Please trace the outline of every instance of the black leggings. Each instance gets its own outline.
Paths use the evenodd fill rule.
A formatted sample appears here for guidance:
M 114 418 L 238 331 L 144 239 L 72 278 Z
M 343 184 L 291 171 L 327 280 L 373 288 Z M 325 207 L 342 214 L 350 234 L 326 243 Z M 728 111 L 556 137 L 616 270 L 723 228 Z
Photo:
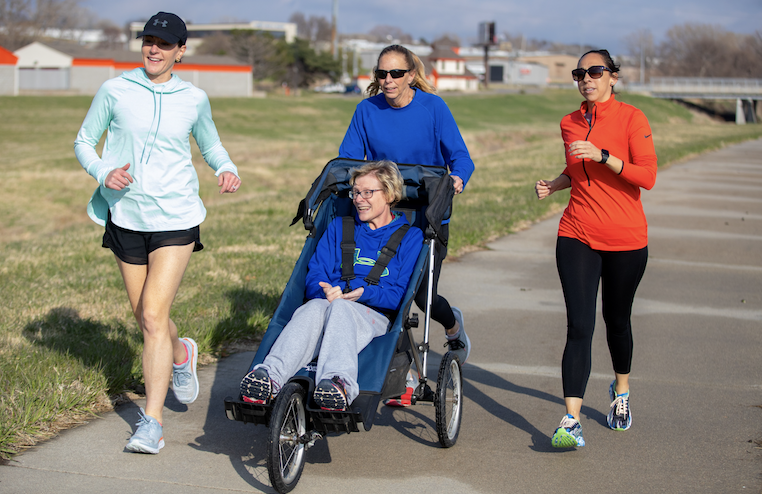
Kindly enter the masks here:
M 432 300 L 431 317 L 447 329 L 454 327 L 456 322 L 452 309 L 448 302 L 445 298 L 438 294 L 437 289 L 438 282 L 440 275 L 442 262 L 447 254 L 447 250 L 446 246 L 439 242 L 435 242 L 435 253 L 433 277 L 433 293 Z M 421 310 L 425 311 L 428 279 L 428 270 L 426 270 L 418 290 L 415 297 L 416 304 Z M 446 242 L 449 237 L 449 224 L 442 225 L 441 234 Z
M 615 373 L 630 374 L 633 345 L 631 322 L 631 312 L 635 293 L 644 273 L 648 255 L 647 247 L 631 251 L 595 251 L 579 240 L 560 236 L 557 241 L 556 254 L 557 266 L 567 308 L 567 340 L 562 363 L 562 376 L 564 397 L 583 398 L 591 368 L 591 350 L 596 314 L 596 303 L 599 280 L 601 281 L 602 297 L 602 312 L 606 327 L 607 340 Z

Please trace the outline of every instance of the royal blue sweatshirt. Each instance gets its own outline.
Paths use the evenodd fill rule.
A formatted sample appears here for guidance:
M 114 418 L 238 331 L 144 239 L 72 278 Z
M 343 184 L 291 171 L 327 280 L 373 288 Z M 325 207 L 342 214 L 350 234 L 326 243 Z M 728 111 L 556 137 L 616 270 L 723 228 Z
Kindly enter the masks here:
M 444 101 L 439 96 L 412 88 L 415 92 L 412 102 L 401 108 L 392 108 L 382 93 L 362 101 L 357 107 L 339 150 L 339 157 L 354 159 L 382 160 L 387 159 L 396 163 L 428 165 L 447 167 L 451 174 L 461 178 L 465 186 L 474 170 L 474 164 L 452 114 Z
M 356 245 L 354 260 L 355 279 L 350 281 L 351 289 L 364 288 L 364 292 L 357 302 L 375 308 L 385 310 L 397 310 L 401 302 L 408 285 L 423 244 L 423 235 L 420 229 L 412 226 L 405 235 L 397 251 L 382 274 L 378 285 L 368 285 L 364 280 L 374 266 L 380 251 L 388 242 L 391 235 L 401 226 L 408 223 L 404 215 L 397 214 L 394 220 L 386 226 L 373 230 L 365 223 L 361 222 L 355 213 L 354 236 Z M 338 217 L 333 220 L 320 240 L 316 250 L 308 265 L 309 270 L 306 277 L 306 295 L 308 299 L 327 298 L 318 282 L 326 282 L 333 286 L 345 287 L 346 283 L 341 280 L 341 271 L 342 255 L 341 249 L 342 233 L 342 219 Z

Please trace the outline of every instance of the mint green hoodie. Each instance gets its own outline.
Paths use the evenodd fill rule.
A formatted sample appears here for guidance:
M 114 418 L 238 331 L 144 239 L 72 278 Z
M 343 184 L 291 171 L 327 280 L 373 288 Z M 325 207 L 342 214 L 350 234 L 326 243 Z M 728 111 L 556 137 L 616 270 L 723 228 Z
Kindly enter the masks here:
M 190 134 L 194 137 L 205 160 L 217 175 L 226 171 L 238 174 L 219 138 L 211 113 L 209 101 L 205 92 L 175 75 L 166 83 L 154 84 L 147 77 L 142 67 L 105 82 L 95 96 L 75 141 L 74 149 L 81 166 L 100 183 L 88 205 L 88 213 L 95 223 L 104 225 L 110 210 L 112 223 L 125 229 L 144 232 L 184 230 L 197 226 L 205 219 L 206 210 L 198 194 L 199 187 L 198 178 L 191 159 Z M 128 163 L 130 167 L 127 171 L 135 180 L 120 192 L 102 185 L 109 172 Z M 94 149 L 106 129 L 108 133 L 101 158 Z

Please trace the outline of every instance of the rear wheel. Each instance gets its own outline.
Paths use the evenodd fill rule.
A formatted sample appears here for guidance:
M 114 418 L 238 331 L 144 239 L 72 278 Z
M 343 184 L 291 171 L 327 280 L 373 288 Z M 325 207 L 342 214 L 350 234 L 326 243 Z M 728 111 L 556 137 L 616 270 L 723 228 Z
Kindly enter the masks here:
M 306 392 L 302 386 L 296 383 L 289 383 L 278 394 L 271 418 L 267 464 L 270 481 L 274 489 L 281 494 L 289 492 L 295 487 L 299 480 L 303 470 L 305 459 L 306 416 L 305 405 Z
M 437 380 L 437 389 L 434 398 L 434 404 L 436 412 L 436 424 L 438 436 L 442 446 L 448 448 L 453 446 L 457 440 L 461 423 L 463 405 L 462 390 L 462 373 L 459 358 L 451 352 L 447 352 L 442 359 Z

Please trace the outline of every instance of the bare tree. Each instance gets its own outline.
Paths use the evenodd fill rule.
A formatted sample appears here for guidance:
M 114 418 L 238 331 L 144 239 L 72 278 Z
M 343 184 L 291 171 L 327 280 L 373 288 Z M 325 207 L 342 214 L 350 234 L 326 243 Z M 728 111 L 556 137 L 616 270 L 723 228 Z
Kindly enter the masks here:
M 232 36 L 222 33 L 216 33 L 204 38 L 202 44 L 195 49 L 195 53 L 199 55 L 229 55 L 233 54 L 232 41 Z M 248 54 L 245 61 L 248 61 Z
M 459 37 L 455 34 L 446 33 L 434 40 L 431 44 L 434 48 L 447 49 L 447 48 L 460 47 L 461 45 L 461 41 Z
M 276 41 L 271 34 L 250 30 L 232 30 L 231 50 L 233 55 L 238 59 L 252 66 L 252 71 L 254 79 L 260 79 L 268 77 L 273 69 L 274 60 L 277 53 Z
M 691 23 L 673 27 L 667 32 L 666 39 L 659 47 L 660 57 L 660 71 L 666 75 L 690 77 L 750 77 L 754 76 L 750 69 L 755 65 L 752 51 L 743 49 L 747 36 L 737 35 L 718 26 Z
M 331 41 L 331 36 L 332 28 L 331 23 L 327 18 L 320 16 L 311 16 L 307 19 L 302 12 L 295 12 L 290 17 L 288 21 L 297 24 L 297 32 L 299 37 L 313 43 L 321 41 Z
M 24 46 L 42 37 L 47 29 L 70 30 L 81 26 L 90 21 L 92 17 L 88 10 L 79 6 L 79 0 L 0 0 L 0 45 L 12 51 Z
M 639 67 L 640 82 L 644 83 L 651 78 L 650 70 L 653 65 L 656 52 L 653 36 L 650 30 L 646 29 L 642 29 L 625 36 L 624 41 L 627 51 L 631 58 L 631 64 Z
M 385 42 L 389 43 L 393 42 L 406 43 L 412 43 L 413 39 L 412 36 L 406 33 L 397 27 L 385 25 L 379 25 L 368 31 L 372 38 L 379 42 Z

